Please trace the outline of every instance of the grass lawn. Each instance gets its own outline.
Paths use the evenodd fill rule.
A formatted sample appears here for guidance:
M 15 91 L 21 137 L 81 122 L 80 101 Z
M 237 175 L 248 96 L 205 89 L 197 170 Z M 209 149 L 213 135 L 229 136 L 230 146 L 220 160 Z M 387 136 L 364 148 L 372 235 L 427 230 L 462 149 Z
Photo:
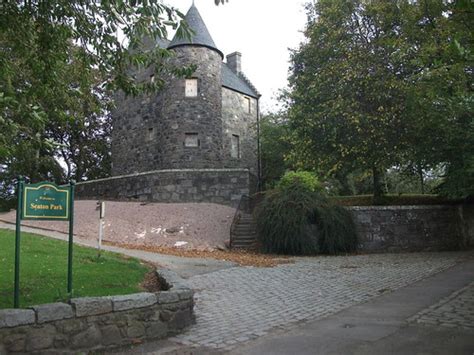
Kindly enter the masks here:
M 21 237 L 20 276 L 20 307 L 25 307 L 33 305 L 58 301 L 63 301 L 67 299 L 67 254 L 68 246 L 67 242 L 22 232 Z M 97 250 L 74 245 L 73 272 L 73 297 L 96 296 L 101 296 L 133 293 L 143 291 L 141 285 L 149 268 L 138 260 L 113 253 L 102 252 L 102 256 L 97 259 Z M 0 308 L 13 308 L 14 252 L 15 235 L 14 231 L 0 229 Z

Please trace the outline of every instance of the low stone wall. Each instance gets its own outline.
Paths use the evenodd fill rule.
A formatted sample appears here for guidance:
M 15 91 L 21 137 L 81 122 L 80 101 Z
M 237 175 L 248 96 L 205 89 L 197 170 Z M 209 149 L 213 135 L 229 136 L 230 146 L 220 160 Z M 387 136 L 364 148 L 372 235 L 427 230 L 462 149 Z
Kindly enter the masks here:
M 143 293 L 120 296 L 79 298 L 73 299 L 68 303 L 55 303 L 36 306 L 25 309 L 8 309 L 0 310 L 0 354 L 13 353 L 76 352 L 114 348 L 153 339 L 159 339 L 179 333 L 183 329 L 194 322 L 193 307 L 193 291 L 175 275 L 168 271 L 160 270 L 158 275 L 163 283 L 171 289 L 155 293 Z
M 89 199 L 130 200 L 162 202 L 207 202 L 224 204 L 236 207 L 242 195 L 250 195 L 250 172 L 245 169 L 185 169 L 183 170 L 160 170 L 108 178 L 78 183 L 76 187 L 76 198 Z
M 400 251 L 432 251 L 457 250 L 468 247 L 474 239 L 473 234 L 474 213 L 472 213 L 472 207 L 451 205 L 435 206 L 369 206 L 347 207 L 353 214 L 360 241 L 360 250 L 373 252 Z

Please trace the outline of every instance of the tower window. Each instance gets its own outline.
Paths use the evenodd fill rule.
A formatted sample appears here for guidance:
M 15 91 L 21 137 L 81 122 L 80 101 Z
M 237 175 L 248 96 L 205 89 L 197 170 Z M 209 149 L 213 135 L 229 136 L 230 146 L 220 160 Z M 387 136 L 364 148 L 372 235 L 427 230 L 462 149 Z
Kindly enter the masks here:
M 244 109 L 247 113 L 251 113 L 251 99 L 248 97 L 244 97 Z
M 198 95 L 198 80 L 194 78 L 192 79 L 186 79 L 185 82 L 185 96 L 188 97 L 197 97 Z
M 147 134 L 146 136 L 146 140 L 149 141 L 153 140 L 155 137 L 155 132 L 154 128 L 148 128 Z
M 232 135 L 231 140 L 231 157 L 239 159 L 240 157 L 240 139 L 238 135 Z
M 198 136 L 198 133 L 185 133 L 185 137 L 184 146 L 187 147 L 199 147 L 200 144 Z

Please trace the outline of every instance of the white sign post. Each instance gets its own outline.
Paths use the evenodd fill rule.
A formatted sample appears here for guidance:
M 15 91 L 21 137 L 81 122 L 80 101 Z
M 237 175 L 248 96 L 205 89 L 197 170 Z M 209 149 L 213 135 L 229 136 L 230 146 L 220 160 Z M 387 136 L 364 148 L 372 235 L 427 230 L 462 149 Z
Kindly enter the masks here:
M 104 228 L 105 208 L 105 202 L 101 201 L 98 202 L 99 216 L 99 229 L 98 248 L 98 257 L 102 256 L 101 255 L 101 252 L 102 240 L 104 236 Z

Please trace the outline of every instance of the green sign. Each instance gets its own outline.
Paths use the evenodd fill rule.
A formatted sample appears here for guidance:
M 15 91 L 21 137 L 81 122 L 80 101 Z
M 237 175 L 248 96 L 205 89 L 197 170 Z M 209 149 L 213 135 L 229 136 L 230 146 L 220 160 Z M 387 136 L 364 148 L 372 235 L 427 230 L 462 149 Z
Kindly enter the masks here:
M 19 309 L 20 287 L 20 251 L 21 229 L 21 220 L 50 220 L 69 221 L 69 235 L 68 252 L 67 275 L 67 291 L 70 297 L 72 294 L 72 277 L 73 243 L 74 189 L 75 181 L 70 181 L 69 187 L 61 187 L 49 182 L 43 182 L 35 184 L 25 184 L 21 176 L 18 180 L 17 191 L 17 207 L 16 220 L 15 253 L 14 280 L 14 307 Z
M 45 182 L 47 183 L 29 184 L 25 184 L 23 188 L 23 205 L 21 219 L 48 220 L 69 220 L 69 211 L 70 187 L 59 187 L 53 183 Z

